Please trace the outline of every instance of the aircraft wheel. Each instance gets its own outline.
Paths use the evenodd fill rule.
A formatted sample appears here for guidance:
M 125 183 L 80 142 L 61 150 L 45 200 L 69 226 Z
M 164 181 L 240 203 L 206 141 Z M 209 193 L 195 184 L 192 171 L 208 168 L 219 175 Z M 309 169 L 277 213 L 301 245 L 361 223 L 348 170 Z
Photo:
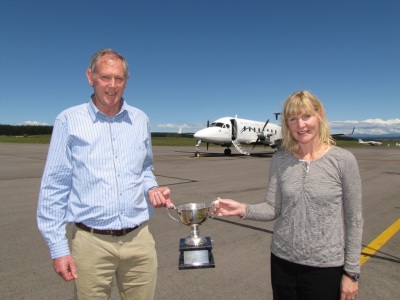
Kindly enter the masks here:
M 225 149 L 224 152 L 225 155 L 231 155 L 231 149 Z
M 195 157 L 200 157 L 200 153 L 199 152 L 195 152 Z

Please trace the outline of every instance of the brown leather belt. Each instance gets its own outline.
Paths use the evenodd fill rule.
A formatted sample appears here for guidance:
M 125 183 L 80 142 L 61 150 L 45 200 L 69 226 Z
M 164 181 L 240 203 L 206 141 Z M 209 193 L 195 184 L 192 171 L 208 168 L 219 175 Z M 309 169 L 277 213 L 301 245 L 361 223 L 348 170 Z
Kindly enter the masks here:
M 117 230 L 102 230 L 96 229 L 89 227 L 82 223 L 75 223 L 76 226 L 81 229 L 85 231 L 97 234 L 115 236 L 123 236 L 133 231 L 139 227 L 140 226 L 136 226 L 132 228 L 128 228 Z

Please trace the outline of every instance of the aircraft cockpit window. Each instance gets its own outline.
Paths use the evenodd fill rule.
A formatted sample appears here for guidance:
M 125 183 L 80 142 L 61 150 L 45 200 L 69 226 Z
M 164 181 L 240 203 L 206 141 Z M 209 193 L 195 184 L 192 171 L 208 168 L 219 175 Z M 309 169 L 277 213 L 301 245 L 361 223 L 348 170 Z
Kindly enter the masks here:
M 212 127 L 221 127 L 221 128 L 225 125 L 222 123 L 216 122 L 218 123 L 213 123 L 209 126 Z

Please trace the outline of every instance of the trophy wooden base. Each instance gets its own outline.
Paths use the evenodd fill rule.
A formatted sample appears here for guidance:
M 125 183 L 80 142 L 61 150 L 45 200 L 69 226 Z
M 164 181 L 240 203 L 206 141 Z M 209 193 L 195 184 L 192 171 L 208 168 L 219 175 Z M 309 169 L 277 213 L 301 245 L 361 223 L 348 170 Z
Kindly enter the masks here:
M 212 251 L 212 243 L 210 237 L 205 237 L 206 241 L 206 244 L 198 246 L 189 246 L 185 244 L 185 238 L 180 239 L 180 243 L 179 248 L 180 252 L 179 261 L 179 270 L 189 269 L 208 268 L 215 268 L 215 263 Z

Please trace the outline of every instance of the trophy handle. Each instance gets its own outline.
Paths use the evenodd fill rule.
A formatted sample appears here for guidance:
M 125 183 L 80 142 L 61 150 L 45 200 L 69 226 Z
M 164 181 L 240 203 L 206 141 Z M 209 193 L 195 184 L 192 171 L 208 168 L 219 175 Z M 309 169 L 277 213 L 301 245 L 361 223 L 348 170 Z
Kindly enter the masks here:
M 176 209 L 175 205 L 171 203 L 172 204 L 167 204 L 166 206 L 166 210 L 169 217 L 179 223 L 180 223 L 180 221 L 171 215 L 169 211 L 170 208 L 173 208 L 174 211 L 176 211 Z
M 214 213 L 213 214 L 215 204 L 219 201 L 218 200 L 214 200 L 211 204 L 210 209 L 211 213 L 210 211 L 210 217 L 208 217 L 212 219 L 217 216 L 218 216 L 220 209 L 219 207 L 218 210 Z

